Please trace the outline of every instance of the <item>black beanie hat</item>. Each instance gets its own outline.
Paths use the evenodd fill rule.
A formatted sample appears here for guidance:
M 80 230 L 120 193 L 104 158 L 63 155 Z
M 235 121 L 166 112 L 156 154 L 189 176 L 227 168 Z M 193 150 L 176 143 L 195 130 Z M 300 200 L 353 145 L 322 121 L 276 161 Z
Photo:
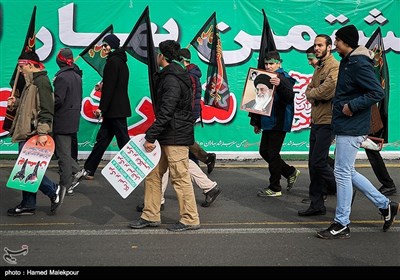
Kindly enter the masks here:
M 357 28 L 353 25 L 349 25 L 341 28 L 336 32 L 335 36 L 342 41 L 347 44 L 353 49 L 357 48 L 358 44 L 359 36 Z
M 112 34 L 110 34 L 105 37 L 104 36 L 103 42 L 106 42 L 111 48 L 112 49 L 118 49 L 120 44 L 120 40 L 119 39 L 116 35 Z
M 270 81 L 271 77 L 268 75 L 264 74 L 260 74 L 255 78 L 254 82 L 254 86 L 257 87 L 257 85 L 261 83 L 262 84 L 266 85 L 268 88 L 272 88 L 273 86 Z

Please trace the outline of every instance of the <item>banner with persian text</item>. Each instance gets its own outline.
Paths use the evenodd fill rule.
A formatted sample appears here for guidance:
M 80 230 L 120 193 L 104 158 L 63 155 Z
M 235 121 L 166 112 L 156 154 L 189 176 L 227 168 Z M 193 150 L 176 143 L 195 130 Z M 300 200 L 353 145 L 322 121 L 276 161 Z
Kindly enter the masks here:
M 9 83 L 15 67 L 34 6 L 36 6 L 36 50 L 45 65 L 51 80 L 58 70 L 56 56 L 60 48 L 70 47 L 76 57 L 108 26 L 113 25 L 113 32 L 124 42 L 144 9 L 149 7 L 154 44 L 156 48 L 160 42 L 169 39 L 177 40 L 183 48 L 190 46 L 190 42 L 213 12 L 217 14 L 217 24 L 222 45 L 226 74 L 229 81 L 230 101 L 228 111 L 204 105 L 202 111 L 204 127 L 196 125 L 195 138 L 203 148 L 210 152 L 216 152 L 220 155 L 229 154 L 231 158 L 244 158 L 258 155 L 260 135 L 254 133 L 249 123 L 248 113 L 240 109 L 247 72 L 250 67 L 257 67 L 264 16 L 262 10 L 266 13 L 276 46 L 283 60 L 282 66 L 296 81 L 295 116 L 292 127 L 292 132 L 287 135 L 281 152 L 292 155 L 308 153 L 310 114 L 310 105 L 306 100 L 304 92 L 313 72 L 313 68 L 309 66 L 305 52 L 312 44 L 316 34 L 328 34 L 334 40 L 335 31 L 348 24 L 354 24 L 360 31 L 360 44 L 364 45 L 379 26 L 381 30 L 390 78 L 390 93 L 388 122 L 389 130 L 388 143 L 384 146 L 383 152 L 400 153 L 400 110 L 396 109 L 400 101 L 400 85 L 395 77 L 400 77 L 400 36 L 400 21 L 398 15 L 400 1 L 364 1 L 344 0 L 340 2 L 327 0 L 316 4 L 314 0 L 294 1 L 276 1 L 272 0 L 236 1 L 232 0 L 218 1 L 213 5 L 200 0 L 184 1 L 154 1 L 150 0 L 124 1 L 113 0 L 91 1 L 77 0 L 69 2 L 63 1 L 37 0 L 32 3 L 24 1 L 2 0 L 0 6 L 0 128 L 3 123 L 6 110 L 6 101 L 11 91 Z M 144 133 L 154 119 L 149 88 L 148 66 L 128 55 L 128 64 L 130 71 L 129 93 L 133 114 L 128 120 L 129 132 L 131 136 Z M 98 121 L 92 113 L 99 103 L 100 95 L 95 86 L 101 79 L 98 73 L 82 59 L 75 61 L 83 71 L 84 98 L 82 104 L 80 130 L 78 135 L 80 157 L 85 157 L 92 149 L 94 142 L 93 132 L 98 127 Z M 17 144 L 11 142 L 8 132 L 0 129 L 0 154 L 17 154 Z M 198 65 L 203 73 L 203 96 L 209 62 L 191 46 L 192 62 Z M 115 154 L 119 148 L 114 140 L 109 147 L 108 154 Z M 338 54 L 334 51 L 334 56 L 340 61 Z

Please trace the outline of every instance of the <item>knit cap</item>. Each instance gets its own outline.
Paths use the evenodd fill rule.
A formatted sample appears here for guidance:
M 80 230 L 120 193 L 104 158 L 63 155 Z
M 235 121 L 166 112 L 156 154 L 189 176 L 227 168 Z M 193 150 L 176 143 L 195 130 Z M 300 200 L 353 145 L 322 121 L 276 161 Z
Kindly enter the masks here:
M 336 32 L 335 36 L 342 41 L 347 44 L 353 49 L 357 48 L 358 44 L 359 36 L 357 28 L 353 25 L 349 25 L 341 28 Z
M 118 49 L 120 44 L 120 40 L 119 39 L 116 35 L 112 34 L 110 34 L 105 37 L 104 36 L 103 42 L 106 42 L 111 48 L 112 49 Z

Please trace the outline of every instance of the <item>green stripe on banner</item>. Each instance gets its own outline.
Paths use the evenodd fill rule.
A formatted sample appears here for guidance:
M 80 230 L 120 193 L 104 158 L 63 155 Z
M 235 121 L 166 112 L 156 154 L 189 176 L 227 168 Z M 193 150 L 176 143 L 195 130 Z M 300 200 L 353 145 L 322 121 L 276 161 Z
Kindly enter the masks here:
M 115 160 L 112 160 L 112 163 L 120 173 L 121 174 L 123 175 L 124 179 L 126 179 L 132 187 L 136 187 L 137 185 L 135 181 L 128 175 L 126 171 L 122 168 L 121 167 Z
M 126 161 L 130 164 L 132 168 L 134 168 L 137 173 L 143 178 L 146 176 L 140 169 L 134 161 L 132 161 L 132 160 L 126 152 L 122 150 L 120 154 L 123 156 Z
M 137 152 L 142 159 L 145 160 L 146 164 L 150 166 L 150 168 L 154 168 L 155 165 L 153 163 L 147 156 L 138 146 L 133 144 L 133 142 L 130 142 L 130 146 L 136 151 L 134 152 Z

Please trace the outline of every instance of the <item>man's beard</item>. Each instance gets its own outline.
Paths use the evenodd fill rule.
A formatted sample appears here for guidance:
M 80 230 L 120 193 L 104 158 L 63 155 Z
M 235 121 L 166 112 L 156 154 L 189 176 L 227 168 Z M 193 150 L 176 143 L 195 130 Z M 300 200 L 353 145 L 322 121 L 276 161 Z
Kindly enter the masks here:
M 264 110 L 267 105 L 270 101 L 272 97 L 270 94 L 266 94 L 260 98 L 257 94 L 255 100 L 256 101 L 254 107 L 252 107 L 256 110 Z
M 327 55 L 327 49 L 326 49 L 320 54 L 322 55 L 316 57 L 319 59 L 319 60 L 325 58 Z

